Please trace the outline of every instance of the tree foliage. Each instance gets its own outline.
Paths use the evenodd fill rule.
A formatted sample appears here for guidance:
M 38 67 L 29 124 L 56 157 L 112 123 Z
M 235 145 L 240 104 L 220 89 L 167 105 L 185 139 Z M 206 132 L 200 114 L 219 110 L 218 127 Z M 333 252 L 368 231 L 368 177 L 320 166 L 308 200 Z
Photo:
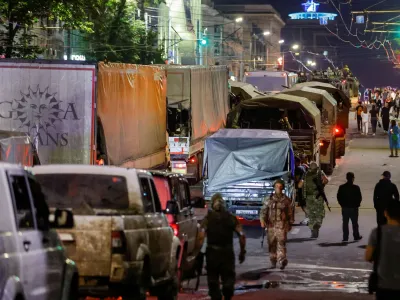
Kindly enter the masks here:
M 156 32 L 147 30 L 143 21 L 136 19 L 136 7 L 133 1 L 125 0 L 96 0 L 90 12 L 92 23 L 93 21 L 93 33 L 88 35 L 90 49 L 85 53 L 87 57 L 97 60 L 106 60 L 115 62 L 138 63 L 143 64 L 158 63 L 162 63 L 162 49 L 156 48 L 157 36 Z
M 50 22 L 53 26 L 57 23 L 66 28 L 74 28 L 86 31 L 91 31 L 91 23 L 86 12 L 87 2 L 84 0 L 66 0 L 62 1 L 56 0 L 0 0 L 0 53 L 7 58 L 17 57 L 30 58 L 34 58 L 42 51 L 41 47 L 32 45 L 32 41 L 36 36 L 33 32 L 33 27 L 39 24 L 45 28 Z

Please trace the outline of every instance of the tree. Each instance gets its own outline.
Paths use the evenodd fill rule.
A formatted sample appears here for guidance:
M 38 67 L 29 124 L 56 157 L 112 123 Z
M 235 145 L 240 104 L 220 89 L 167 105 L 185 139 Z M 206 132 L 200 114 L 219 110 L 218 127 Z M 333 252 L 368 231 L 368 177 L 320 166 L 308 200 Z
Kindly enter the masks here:
M 0 0 L 0 38 L 1 42 L 0 47 L 0 54 L 8 58 L 18 57 L 27 58 L 34 58 L 43 51 L 41 47 L 32 45 L 32 41 L 36 36 L 32 31 L 33 27 L 40 21 L 41 26 L 46 27 L 45 23 L 50 23 L 55 24 L 58 22 L 63 28 L 73 28 L 88 32 L 92 31 L 86 10 L 89 1 L 81 0 L 66 0 L 62 1 L 56 0 Z
M 163 63 L 162 56 L 163 50 L 156 47 L 157 37 L 157 32 L 147 30 L 143 20 L 136 20 L 136 7 L 133 1 L 125 0 L 97 0 L 90 11 L 91 19 L 93 23 L 93 32 L 87 36 L 90 46 L 85 55 L 91 59 L 100 60 L 108 59 L 108 61 L 145 64 L 154 63 Z

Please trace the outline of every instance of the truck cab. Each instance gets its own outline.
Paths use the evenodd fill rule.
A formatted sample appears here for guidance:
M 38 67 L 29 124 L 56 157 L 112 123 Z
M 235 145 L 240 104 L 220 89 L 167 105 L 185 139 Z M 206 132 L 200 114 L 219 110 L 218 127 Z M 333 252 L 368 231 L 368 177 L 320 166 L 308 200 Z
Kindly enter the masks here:
M 295 202 L 294 171 L 294 157 L 292 145 L 289 135 L 285 132 L 280 131 L 253 129 L 222 129 L 206 140 L 205 157 L 205 169 L 206 179 L 204 183 L 204 196 L 206 201 L 210 201 L 214 193 L 221 193 L 230 211 L 244 222 L 258 220 L 261 207 L 264 199 L 273 193 L 273 182 L 277 179 L 283 179 L 286 184 L 285 194 Z
M 256 87 L 260 91 L 266 93 L 277 93 L 281 91 L 286 88 L 291 88 L 297 83 L 298 79 L 298 74 L 284 71 L 253 71 L 249 72 L 246 72 L 244 77 L 243 82 L 248 83 Z

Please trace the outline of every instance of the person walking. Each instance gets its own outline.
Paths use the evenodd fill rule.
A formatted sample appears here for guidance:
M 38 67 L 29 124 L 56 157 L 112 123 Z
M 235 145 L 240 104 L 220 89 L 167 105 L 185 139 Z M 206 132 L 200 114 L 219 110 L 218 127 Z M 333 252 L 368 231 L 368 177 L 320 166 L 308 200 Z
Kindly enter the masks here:
M 400 143 L 399 139 L 400 131 L 398 126 L 396 120 L 392 120 L 390 126 L 388 136 L 389 134 L 389 144 L 391 152 L 391 154 L 389 157 L 398 157 L 398 150 L 400 147 L 399 143 Z M 393 150 L 395 150 L 395 156 L 393 154 Z
M 212 300 L 221 300 L 222 298 L 220 287 L 220 278 L 222 282 L 222 293 L 225 300 L 230 300 L 233 296 L 236 277 L 235 270 L 235 257 L 233 243 L 233 234 L 236 233 L 239 238 L 240 247 L 239 262 L 244 263 L 246 251 L 246 238 L 243 232 L 240 224 L 236 217 L 231 214 L 226 208 L 225 202 L 220 194 L 214 194 L 211 200 L 211 209 L 202 221 L 199 237 L 200 245 L 207 236 L 206 260 L 207 270 L 207 275 L 209 294 Z
M 372 105 L 372 107 L 370 111 L 369 110 L 370 115 L 372 131 L 374 137 L 376 134 L 376 130 L 378 122 L 378 119 L 379 111 L 377 110 L 375 105 Z
M 400 254 L 400 202 L 391 202 L 385 210 L 384 214 L 387 219 L 387 225 L 380 226 L 372 230 L 366 250 L 365 255 L 365 260 L 374 263 L 374 269 L 376 272 L 376 300 L 395 300 L 400 299 Z
M 382 109 L 383 103 L 381 95 L 378 92 L 376 95 L 376 104 L 378 112 L 380 113 L 381 109 Z
M 296 201 L 299 205 L 305 214 L 305 219 L 299 224 L 307 224 L 308 220 L 306 211 L 305 206 L 306 208 L 305 200 L 303 196 L 303 191 L 304 177 L 306 173 L 306 169 L 305 166 L 301 165 L 301 160 L 299 157 L 295 157 L 295 179 L 296 197 Z
M 366 106 L 365 106 L 361 114 L 362 122 L 362 134 L 364 135 L 368 135 L 369 126 L 370 120 L 370 115 L 368 111 Z
M 391 174 L 388 170 L 382 173 L 382 178 L 376 185 L 374 191 L 373 199 L 377 217 L 377 222 L 378 226 L 386 224 L 387 221 L 385 217 L 384 212 L 389 203 L 395 201 L 399 202 L 399 193 L 396 185 L 391 182 Z
M 389 112 L 390 112 L 389 104 L 387 103 L 385 103 L 383 108 L 382 109 L 381 113 L 382 125 L 385 133 L 387 133 L 389 129 L 390 120 L 390 116 Z
M 309 221 L 308 225 L 311 231 L 311 238 L 318 238 L 321 225 L 325 216 L 325 212 L 324 201 L 320 192 L 323 191 L 324 187 L 328 182 L 328 180 L 324 173 L 320 170 L 316 162 L 311 162 L 310 168 L 305 177 L 304 184 L 304 196 L 306 200 L 306 208 L 307 214 Z
M 337 197 L 338 202 L 342 209 L 342 216 L 343 242 L 347 242 L 349 238 L 349 220 L 351 220 L 353 229 L 353 236 L 355 241 L 363 239 L 359 232 L 358 218 L 359 214 L 359 208 L 362 201 L 362 196 L 361 191 L 359 186 L 354 184 L 355 177 L 354 173 L 350 172 L 346 174 L 346 178 L 347 182 L 339 187 Z
M 361 132 L 362 130 L 362 116 L 361 116 L 364 109 L 361 100 L 356 108 L 355 116 L 355 120 L 357 120 L 358 131 Z
M 294 207 L 291 200 L 283 192 L 285 185 L 281 179 L 274 182 L 274 193 L 267 199 L 264 200 L 260 213 L 260 219 L 261 227 L 266 229 L 269 249 L 269 255 L 271 263 L 271 268 L 276 268 L 278 262 L 282 271 L 288 264 L 286 247 L 287 235 L 291 229 L 294 222 Z

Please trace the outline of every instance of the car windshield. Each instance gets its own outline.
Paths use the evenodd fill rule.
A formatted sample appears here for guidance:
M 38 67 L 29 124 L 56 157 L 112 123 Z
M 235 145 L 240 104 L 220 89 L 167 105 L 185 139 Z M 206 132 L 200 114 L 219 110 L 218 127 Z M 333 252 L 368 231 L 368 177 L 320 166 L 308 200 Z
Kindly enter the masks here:
M 129 208 L 129 196 L 125 177 L 109 175 L 87 174 L 36 174 L 35 177 L 42 186 L 43 192 L 46 196 L 47 202 L 51 208 L 66 209 L 73 209 L 74 213 L 79 214 L 85 214 L 85 210 L 101 209 L 110 210 L 124 210 Z

